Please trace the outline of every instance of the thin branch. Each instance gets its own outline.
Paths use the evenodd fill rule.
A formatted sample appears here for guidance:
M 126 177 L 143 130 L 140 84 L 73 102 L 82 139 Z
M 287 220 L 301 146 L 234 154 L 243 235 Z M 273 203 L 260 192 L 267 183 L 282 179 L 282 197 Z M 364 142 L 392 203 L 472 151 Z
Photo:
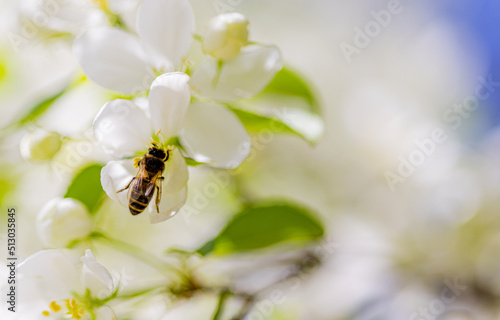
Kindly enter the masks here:
M 220 292 L 218 303 L 214 314 L 212 318 L 212 320 L 220 320 L 223 312 L 224 304 L 226 300 L 231 294 L 229 291 L 225 290 L 224 290 Z
M 164 273 L 170 270 L 180 276 L 183 280 L 190 281 L 189 277 L 187 276 L 180 270 L 165 261 L 159 259 L 154 255 L 140 248 L 130 244 L 117 239 L 111 238 L 99 232 L 94 232 L 91 238 L 105 240 L 105 242 L 112 247 L 134 257 L 159 271 L 159 272 Z

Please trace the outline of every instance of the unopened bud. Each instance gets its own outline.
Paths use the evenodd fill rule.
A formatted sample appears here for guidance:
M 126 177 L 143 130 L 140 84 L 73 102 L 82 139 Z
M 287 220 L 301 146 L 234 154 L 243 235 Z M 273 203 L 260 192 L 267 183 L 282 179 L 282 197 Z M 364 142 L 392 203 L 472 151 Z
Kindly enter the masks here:
M 44 161 L 52 159 L 55 155 L 60 149 L 62 144 L 62 140 L 60 135 L 56 133 L 47 131 L 42 129 L 37 130 L 26 134 L 22 139 L 20 143 L 20 149 L 22 157 L 27 160 L 32 161 Z
M 41 210 L 37 219 L 37 230 L 44 245 L 53 248 L 60 248 L 65 247 L 73 241 L 78 239 L 82 239 L 88 236 L 91 231 L 91 222 L 90 215 L 86 207 L 80 202 L 74 199 L 68 198 L 55 198 L 45 205 Z
M 211 19 L 209 22 L 208 28 L 203 38 L 203 42 L 202 43 L 204 52 L 222 60 L 231 58 L 239 54 L 242 48 L 248 44 L 248 25 L 249 23 L 245 16 L 239 13 L 229 13 L 225 14 L 222 14 Z

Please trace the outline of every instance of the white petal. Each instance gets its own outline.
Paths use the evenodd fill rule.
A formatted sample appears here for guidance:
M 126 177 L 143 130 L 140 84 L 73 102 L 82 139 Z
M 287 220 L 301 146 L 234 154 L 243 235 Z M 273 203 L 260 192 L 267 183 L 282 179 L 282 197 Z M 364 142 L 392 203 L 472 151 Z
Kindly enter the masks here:
M 149 206 L 150 219 L 151 223 L 158 223 L 173 217 L 186 202 L 187 193 L 188 170 L 183 156 L 177 148 L 170 152 L 170 158 L 167 160 L 165 170 L 163 175 L 165 179 L 162 184 L 162 194 L 158 212 L 155 206 L 157 194 L 155 196 L 152 200 Z
M 217 61 L 211 58 L 207 59 L 198 66 L 192 75 L 191 84 L 195 90 L 202 95 L 223 101 L 230 101 L 245 98 L 250 98 L 263 90 L 272 79 L 277 72 L 282 68 L 282 63 L 280 53 L 276 47 L 272 46 L 251 45 L 243 48 L 241 54 L 232 59 L 225 61 L 222 67 L 219 79 L 216 84 L 214 81 L 217 71 Z
M 138 14 L 137 29 L 140 36 L 149 55 L 156 59 L 156 65 L 161 68 L 163 64 L 170 64 L 176 67 L 181 62 L 181 58 L 186 56 L 191 44 L 194 31 L 194 15 L 191 6 L 187 0 L 144 0 L 141 6 Z
M 248 156 L 250 149 L 250 140 L 247 132 L 237 117 L 230 111 L 221 105 L 193 103 L 190 107 L 186 116 L 184 127 L 181 136 L 182 143 L 188 152 L 189 156 L 199 161 L 205 161 L 209 159 L 214 167 L 235 168 Z
M 187 198 L 187 186 L 182 189 L 176 193 L 169 194 L 164 191 L 162 192 L 162 196 L 160 204 L 160 214 L 156 210 L 156 206 L 154 205 L 156 197 L 156 195 L 149 206 L 149 215 L 151 223 L 158 223 L 166 220 L 174 216 L 182 207 L 185 203 Z
M 117 319 L 115 314 L 113 310 L 107 306 L 102 306 L 104 307 L 100 307 L 96 312 L 96 320 L 115 320 Z
M 188 177 L 188 169 L 186 164 L 184 158 L 178 149 L 174 149 L 176 150 L 170 151 L 170 156 L 169 160 L 165 164 L 165 170 L 163 175 L 165 179 L 163 182 L 162 189 L 163 193 L 172 194 L 176 193 L 183 189 L 187 185 Z
M 84 287 L 89 289 L 92 296 L 101 299 L 105 298 L 112 294 L 114 290 L 114 286 L 112 277 L 108 270 L 102 265 L 95 260 L 95 258 L 90 249 L 87 249 L 85 255 L 81 259 L 83 263 L 82 274 L 82 279 Z
M 162 74 L 157 77 L 151 86 L 149 97 L 149 110 L 155 132 L 160 129 L 163 136 L 166 139 L 177 135 L 181 129 L 185 114 L 190 102 L 190 88 L 188 84 L 189 76 L 180 72 Z
M 140 44 L 137 38 L 131 34 L 116 28 L 104 27 L 88 30 L 77 38 L 74 43 L 73 49 L 76 56 L 87 76 L 96 83 L 106 88 L 129 94 L 135 93 L 147 90 L 154 77 L 154 73 L 148 62 L 147 57 Z
M 147 149 L 150 143 L 153 132 L 151 122 L 146 116 L 142 110 L 129 100 L 118 99 L 106 103 L 101 109 L 94 120 L 93 128 L 95 137 L 99 143 L 103 145 L 105 149 L 115 156 L 120 157 L 133 155 L 135 152 Z
M 120 161 L 110 161 L 101 171 L 101 183 L 103 188 L 106 193 L 111 199 L 115 201 L 119 201 L 124 206 L 128 207 L 128 203 L 127 190 L 118 193 L 116 192 L 124 188 L 125 188 L 136 174 L 138 169 L 134 168 L 131 160 L 124 160 Z
M 78 271 L 72 262 L 62 252 L 55 250 L 44 250 L 36 253 L 26 258 L 23 262 L 19 264 L 18 269 L 19 273 L 32 279 L 33 283 L 33 287 L 42 287 L 47 299 L 57 300 L 62 299 L 66 299 L 71 296 L 71 292 L 80 292 L 81 290 Z M 24 281 L 28 281 L 27 277 Z

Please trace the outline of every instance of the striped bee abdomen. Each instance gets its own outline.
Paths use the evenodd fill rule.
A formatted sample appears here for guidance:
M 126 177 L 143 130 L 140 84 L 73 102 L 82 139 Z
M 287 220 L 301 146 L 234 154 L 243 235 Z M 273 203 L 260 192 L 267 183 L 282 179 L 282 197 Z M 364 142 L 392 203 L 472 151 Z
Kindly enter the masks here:
M 153 196 L 153 192 L 148 192 L 149 188 L 147 187 L 152 183 L 146 179 L 142 178 L 137 178 L 139 179 L 134 180 L 130 189 L 129 194 L 129 209 L 132 215 L 136 215 L 144 211 L 150 202 Z

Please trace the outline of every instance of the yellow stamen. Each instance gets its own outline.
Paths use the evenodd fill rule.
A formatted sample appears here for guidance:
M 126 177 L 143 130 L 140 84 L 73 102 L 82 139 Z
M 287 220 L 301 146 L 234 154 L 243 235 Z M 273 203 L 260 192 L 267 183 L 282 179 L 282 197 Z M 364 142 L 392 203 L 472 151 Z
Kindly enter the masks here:
M 75 307 L 72 311 L 71 316 L 73 317 L 70 319 L 81 319 L 81 316 L 76 308 Z
M 66 309 L 68 310 L 67 314 L 71 314 L 71 311 L 68 311 L 72 309 L 71 304 L 70 306 L 70 302 L 67 298 L 66 300 L 63 301 L 65 301 Z
M 57 312 L 61 310 L 61 306 L 59 305 L 54 301 L 52 301 L 49 305 L 49 307 L 52 311 Z
M 80 304 L 74 299 L 65 299 L 63 305 L 64 303 L 67 312 L 66 313 L 70 318 L 68 319 L 74 319 L 79 320 L 84 318 L 87 313 L 86 309 L 85 309 L 84 305 Z M 49 308 L 54 312 L 57 312 L 63 309 L 59 304 L 54 301 L 53 301 L 49 304 Z M 51 315 L 49 311 L 43 311 L 42 314 L 46 316 L 47 316 Z
M 101 9 L 102 10 L 106 12 L 108 11 L 107 1 L 105 0 L 94 0 L 94 1 Z

